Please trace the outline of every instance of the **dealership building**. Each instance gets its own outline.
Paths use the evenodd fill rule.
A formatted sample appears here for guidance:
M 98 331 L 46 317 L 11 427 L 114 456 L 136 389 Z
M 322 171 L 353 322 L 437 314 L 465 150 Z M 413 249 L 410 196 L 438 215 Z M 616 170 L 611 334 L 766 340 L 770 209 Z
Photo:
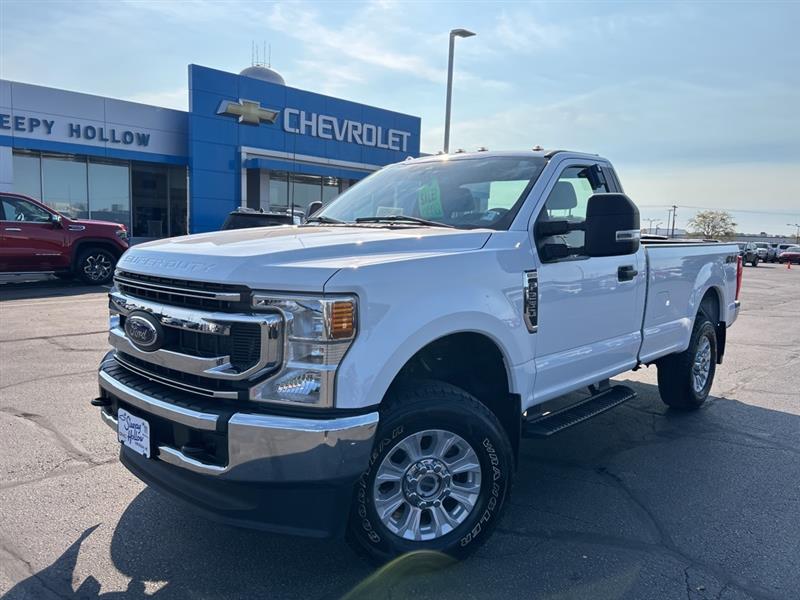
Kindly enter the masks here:
M 191 64 L 188 69 L 189 112 L 180 111 L 0 79 L 0 190 L 30 195 L 71 217 L 123 222 L 137 240 L 217 230 L 231 210 L 241 207 L 269 210 L 304 209 L 316 199 L 327 203 L 345 189 L 382 166 L 420 154 L 420 118 L 289 87 L 278 73 L 264 66 L 250 66 L 238 75 Z

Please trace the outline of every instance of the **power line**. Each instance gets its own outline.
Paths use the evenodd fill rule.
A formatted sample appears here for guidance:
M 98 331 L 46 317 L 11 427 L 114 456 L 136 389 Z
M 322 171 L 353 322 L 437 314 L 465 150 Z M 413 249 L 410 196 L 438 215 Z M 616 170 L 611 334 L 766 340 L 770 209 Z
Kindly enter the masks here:
M 641 208 L 667 208 L 671 210 L 674 206 L 681 208 L 697 210 L 721 210 L 734 213 L 744 213 L 761 215 L 792 216 L 800 214 L 800 211 L 790 212 L 792 211 L 770 211 L 741 209 L 733 209 L 718 207 L 701 206 L 681 205 L 673 205 L 663 204 L 651 205 L 637 205 Z

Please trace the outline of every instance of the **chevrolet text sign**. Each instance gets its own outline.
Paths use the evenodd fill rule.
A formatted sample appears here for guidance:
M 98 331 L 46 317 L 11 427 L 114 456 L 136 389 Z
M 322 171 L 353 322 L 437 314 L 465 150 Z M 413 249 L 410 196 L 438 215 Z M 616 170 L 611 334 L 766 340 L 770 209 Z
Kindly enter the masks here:
M 287 133 L 312 136 L 318 138 L 404 152 L 408 150 L 408 142 L 411 132 L 376 125 L 293 108 L 286 108 L 283 112 L 283 130 Z M 239 123 L 257 126 L 263 123 L 270 124 L 275 122 L 280 111 L 263 107 L 259 102 L 240 98 L 237 102 L 223 99 L 216 112 L 219 114 L 238 117 Z
M 387 128 L 367 123 L 349 120 L 343 120 L 336 117 L 296 109 L 288 108 L 284 110 L 283 128 L 286 132 L 357 144 L 361 145 L 406 152 L 411 132 Z

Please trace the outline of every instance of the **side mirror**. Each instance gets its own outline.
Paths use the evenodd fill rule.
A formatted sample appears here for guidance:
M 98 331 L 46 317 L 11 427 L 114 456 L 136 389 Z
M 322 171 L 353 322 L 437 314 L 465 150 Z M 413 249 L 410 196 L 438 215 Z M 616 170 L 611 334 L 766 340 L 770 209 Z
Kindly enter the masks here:
M 585 232 L 584 245 L 585 254 L 591 257 L 614 256 L 632 254 L 638 250 L 641 236 L 639 211 L 635 205 L 626 195 L 617 193 L 594 194 L 588 199 L 586 219 L 584 223 Z
M 308 207 L 307 214 L 308 218 L 312 216 L 322 208 L 323 204 L 321 201 L 317 200 L 310 203 Z
M 552 221 L 537 221 L 535 232 L 537 238 L 544 238 L 553 236 L 564 235 L 571 231 L 571 223 L 566 220 L 556 220 Z
M 51 221 L 53 225 L 54 228 L 61 227 L 63 226 L 63 220 L 62 215 L 58 214 L 53 214 L 52 217 Z

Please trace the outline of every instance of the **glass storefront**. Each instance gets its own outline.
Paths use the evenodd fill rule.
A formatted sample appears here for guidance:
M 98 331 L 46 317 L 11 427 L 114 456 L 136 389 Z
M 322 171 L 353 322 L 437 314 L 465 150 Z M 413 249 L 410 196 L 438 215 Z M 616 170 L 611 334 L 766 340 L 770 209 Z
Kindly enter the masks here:
M 123 223 L 131 232 L 132 237 L 153 238 L 187 234 L 187 172 L 184 166 L 171 166 L 132 161 L 109 160 L 91 157 L 19 151 L 14 151 L 13 157 L 14 191 L 38 199 L 71 218 L 86 218 Z
M 356 181 L 347 179 L 290 173 L 283 171 L 272 171 L 268 171 L 267 198 L 262 200 L 261 207 L 267 210 L 285 210 L 292 206 L 306 212 L 310 203 L 314 201 L 321 201 L 326 205 Z

